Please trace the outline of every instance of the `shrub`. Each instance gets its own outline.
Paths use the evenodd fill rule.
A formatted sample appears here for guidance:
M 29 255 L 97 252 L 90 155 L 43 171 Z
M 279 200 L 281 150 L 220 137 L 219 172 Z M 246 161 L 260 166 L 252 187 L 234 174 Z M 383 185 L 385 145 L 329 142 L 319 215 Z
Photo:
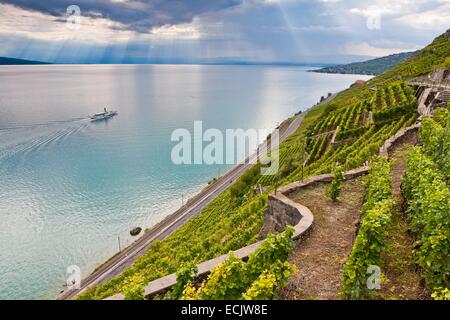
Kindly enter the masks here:
M 390 163 L 386 157 L 381 157 L 374 161 L 370 165 L 370 173 L 367 179 L 367 183 L 366 187 L 365 196 L 366 201 L 363 207 L 363 213 L 368 210 L 374 207 L 377 202 L 387 199 L 391 196 L 391 186 Z
M 242 198 L 257 181 L 259 179 L 260 175 L 260 166 L 261 165 L 257 164 L 253 166 L 242 175 L 230 188 L 230 192 L 231 196 L 235 199 Z
M 258 278 L 254 281 L 246 292 L 242 296 L 244 300 L 270 300 L 274 298 L 276 291 L 277 287 L 286 285 L 288 279 L 296 270 L 295 266 L 291 265 L 287 261 L 283 262 L 278 261 L 268 270 L 263 271 Z
M 444 181 L 443 176 L 435 163 L 423 153 L 423 149 L 417 146 L 410 154 L 407 161 L 406 173 L 404 177 L 402 190 L 408 204 L 408 213 L 410 217 L 410 227 L 416 236 L 416 248 L 413 253 L 416 260 L 419 265 L 423 270 L 423 274 L 427 287 L 431 289 L 449 286 L 450 270 L 449 255 L 450 257 L 450 201 L 450 190 Z
M 241 276 L 245 266 L 243 261 L 232 254 L 230 254 L 228 258 L 222 263 L 212 270 L 206 281 L 204 281 L 200 287 L 195 293 L 190 289 L 188 288 L 186 292 L 191 291 L 190 297 L 191 299 L 210 300 L 234 300 L 239 299 L 245 289 L 245 278 L 242 282 Z
M 293 246 L 292 236 L 294 231 L 293 227 L 288 227 L 285 232 L 277 235 L 270 234 L 255 252 L 250 255 L 247 264 L 232 254 L 222 263 L 212 270 L 209 276 L 197 290 L 190 281 L 183 291 L 182 299 L 191 300 L 228 300 L 265 298 L 269 299 L 274 296 L 276 286 L 284 285 L 286 280 L 295 269 L 286 261 Z
M 129 279 L 128 280 L 125 284 L 123 292 L 126 301 L 127 300 L 144 300 L 144 279 L 142 276 L 138 275 L 134 275 Z
M 176 276 L 176 283 L 172 290 L 165 296 L 165 299 L 176 300 L 180 298 L 183 294 L 184 289 L 197 275 L 198 271 L 196 265 L 188 264 L 189 265 L 184 265 L 177 271 Z
M 393 206 L 394 202 L 391 197 L 391 184 L 390 165 L 388 160 L 384 157 L 378 159 L 371 164 L 371 170 L 367 180 L 366 197 L 366 201 L 363 207 L 362 212 L 361 225 L 350 255 L 344 266 L 342 274 L 343 284 L 341 290 L 342 294 L 348 298 L 353 299 L 360 299 L 366 297 L 368 293 L 366 282 L 367 280 L 367 271 L 370 265 L 374 265 L 381 266 L 381 255 L 386 246 L 386 233 L 391 220 Z
M 336 135 L 336 140 L 341 140 L 349 138 L 356 138 L 362 135 L 367 129 L 367 127 L 359 127 L 359 128 L 351 130 L 340 130 Z
M 342 183 L 344 179 L 344 175 L 343 170 L 339 167 L 337 167 L 334 173 L 334 177 L 330 185 L 327 189 L 326 191 L 326 195 L 334 201 L 337 199 L 341 191 L 342 187 Z
M 284 161 L 284 162 L 280 169 L 278 170 L 277 177 L 280 180 L 285 177 L 289 175 L 291 172 L 295 170 L 296 166 L 295 159 L 292 157 L 288 157 L 286 161 Z
M 444 61 L 440 66 L 441 68 L 446 69 L 450 69 L 450 57 L 446 57 Z
M 429 158 L 430 158 L 435 162 L 447 179 L 450 179 L 450 139 L 449 120 L 450 116 L 448 110 L 438 114 L 438 119 L 444 126 L 428 117 L 424 118 L 419 133 L 420 139 L 423 144 L 423 150 Z
M 386 109 L 380 112 L 377 112 L 373 114 L 374 121 L 379 122 L 386 121 L 386 120 L 390 121 L 393 119 L 397 118 L 406 114 L 410 114 L 414 111 L 416 106 L 416 102 L 414 100 L 413 102 L 407 103 L 401 106 L 392 108 Z
M 439 288 L 432 294 L 432 298 L 435 300 L 450 300 L 450 289 L 446 288 L 445 289 L 441 288 Z
M 354 299 L 361 299 L 368 295 L 367 283 L 367 271 L 370 265 L 375 265 L 379 266 L 381 263 L 381 255 L 386 246 L 386 236 L 389 223 L 390 225 L 393 202 L 392 198 L 377 202 L 375 206 L 366 212 L 363 218 L 359 232 L 357 236 L 351 253 L 344 267 L 342 275 L 343 279 L 342 292 L 347 298 Z
M 269 300 L 273 298 L 274 290 L 275 292 L 276 284 L 277 280 L 274 274 L 268 271 L 264 271 L 258 278 L 243 295 L 243 300 Z

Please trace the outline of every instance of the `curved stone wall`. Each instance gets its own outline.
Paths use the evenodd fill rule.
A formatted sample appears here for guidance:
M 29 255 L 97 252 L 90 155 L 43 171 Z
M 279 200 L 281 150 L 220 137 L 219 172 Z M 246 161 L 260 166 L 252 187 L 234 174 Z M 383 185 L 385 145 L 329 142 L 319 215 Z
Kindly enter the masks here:
M 400 143 L 406 137 L 411 134 L 415 134 L 418 130 L 420 126 L 420 122 L 409 127 L 403 128 L 398 131 L 395 135 L 385 141 L 385 142 L 379 151 L 379 155 L 389 157 L 389 154 L 394 145 Z

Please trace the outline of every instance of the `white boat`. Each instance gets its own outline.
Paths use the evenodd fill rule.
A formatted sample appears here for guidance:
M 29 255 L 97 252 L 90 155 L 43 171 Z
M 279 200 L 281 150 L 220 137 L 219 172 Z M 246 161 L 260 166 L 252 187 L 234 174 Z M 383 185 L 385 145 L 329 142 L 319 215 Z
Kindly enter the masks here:
M 94 121 L 107 119 L 112 117 L 118 114 L 117 111 L 109 111 L 105 108 L 104 107 L 104 112 L 97 113 L 91 116 L 90 117 L 91 121 Z

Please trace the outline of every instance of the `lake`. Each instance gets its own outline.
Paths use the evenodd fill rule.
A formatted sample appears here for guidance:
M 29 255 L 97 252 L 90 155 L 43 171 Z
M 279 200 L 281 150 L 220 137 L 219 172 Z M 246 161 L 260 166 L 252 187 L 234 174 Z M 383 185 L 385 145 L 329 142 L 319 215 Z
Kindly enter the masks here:
M 192 129 L 194 120 L 202 120 L 204 129 L 217 128 L 221 130 L 239 128 L 274 129 L 279 123 L 299 110 L 305 110 L 329 92 L 336 92 L 346 88 L 357 79 L 368 80 L 367 76 L 321 74 L 306 72 L 306 67 L 162 65 L 48 65 L 44 66 L 0 66 L 0 299 L 53 299 L 63 288 L 67 266 L 78 265 L 84 276 L 88 275 L 94 268 L 119 250 L 119 240 L 122 247 L 132 242 L 129 230 L 134 226 L 150 227 L 180 206 L 183 200 L 199 191 L 213 178 L 225 172 L 229 167 L 225 165 L 176 165 L 171 162 L 171 133 L 178 128 Z M 87 116 L 103 110 L 105 106 L 118 111 L 119 115 L 106 121 L 91 122 Z

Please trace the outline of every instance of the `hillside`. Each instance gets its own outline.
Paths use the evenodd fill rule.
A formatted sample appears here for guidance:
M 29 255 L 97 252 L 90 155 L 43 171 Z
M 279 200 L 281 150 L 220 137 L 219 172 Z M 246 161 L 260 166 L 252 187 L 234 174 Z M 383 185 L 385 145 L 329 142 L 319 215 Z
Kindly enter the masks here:
M 384 57 L 377 58 L 367 61 L 327 67 L 316 70 L 312 70 L 312 72 L 325 73 L 351 74 L 372 75 L 378 75 L 394 67 L 400 63 L 416 54 L 418 52 L 407 52 L 405 53 L 395 54 Z
M 0 57 L 0 65 L 34 65 L 51 64 L 46 62 L 34 61 L 21 59 L 2 57 Z
M 403 62 L 362 85 L 347 89 L 325 104 L 313 108 L 308 112 L 299 129 L 280 146 L 280 169 L 271 176 L 260 176 L 260 166 L 256 165 L 245 173 L 232 187 L 218 197 L 200 214 L 188 222 L 166 239 L 154 242 L 145 253 L 125 272 L 104 284 L 91 288 L 82 294 L 78 299 L 102 299 L 124 291 L 127 298 L 139 296 L 147 282 L 174 272 L 186 275 L 186 269 L 181 267 L 198 263 L 253 243 L 258 240 L 268 202 L 268 195 L 279 186 L 303 179 L 304 177 L 333 172 L 337 162 L 343 170 L 357 168 L 373 158 L 385 141 L 400 129 L 414 123 L 418 116 L 416 111 L 417 101 L 414 90 L 405 83 L 406 78 L 426 74 L 439 67 L 447 65 L 450 55 L 450 31 L 438 37 L 431 44 Z M 388 164 L 381 162 L 373 176 L 373 188 L 365 191 L 364 220 L 357 240 L 345 268 L 346 276 L 343 289 L 347 297 L 362 298 L 364 293 L 357 290 L 361 283 L 361 275 L 367 270 L 355 269 L 369 261 L 360 261 L 365 239 L 373 238 L 370 233 L 380 231 L 370 228 L 372 220 L 378 226 L 377 219 L 384 219 L 391 208 L 391 191 L 377 189 L 382 187 L 389 188 L 390 181 L 382 178 L 390 173 Z M 253 284 L 246 282 L 246 297 L 258 297 L 258 290 L 267 289 L 265 297 L 271 297 L 275 285 L 284 284 L 284 280 L 268 269 L 259 269 L 259 278 L 252 275 Z M 206 297 L 205 288 L 214 289 L 212 282 L 198 291 L 185 281 L 180 290 L 187 288 L 186 297 Z M 239 281 L 234 278 L 221 277 L 220 269 L 214 274 L 217 287 L 225 282 Z M 243 269 L 247 268 L 232 261 L 220 268 L 237 267 Z M 285 257 L 287 244 L 280 239 L 271 241 L 284 244 L 280 249 Z M 431 270 L 426 275 L 427 283 L 434 284 Z M 254 190 L 257 185 L 262 185 L 263 194 Z M 291 267 L 284 265 L 289 274 L 294 271 Z M 420 225 L 416 225 L 414 230 L 421 232 Z M 424 222 L 419 212 L 416 219 Z M 423 264 L 425 258 L 421 256 L 419 260 Z M 264 289 L 264 283 L 271 286 Z M 181 297 L 179 291 L 175 297 Z M 334 143 L 330 143 L 334 135 Z

